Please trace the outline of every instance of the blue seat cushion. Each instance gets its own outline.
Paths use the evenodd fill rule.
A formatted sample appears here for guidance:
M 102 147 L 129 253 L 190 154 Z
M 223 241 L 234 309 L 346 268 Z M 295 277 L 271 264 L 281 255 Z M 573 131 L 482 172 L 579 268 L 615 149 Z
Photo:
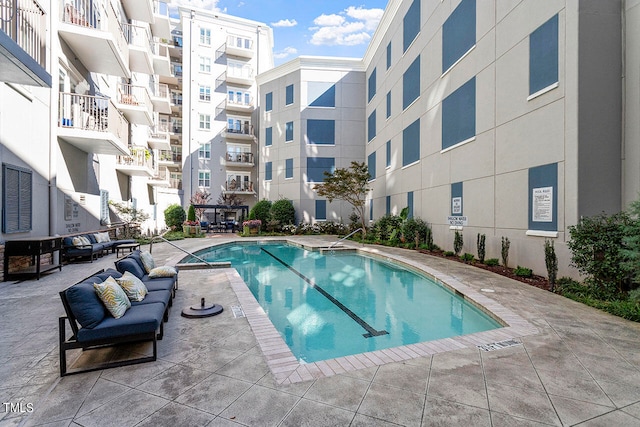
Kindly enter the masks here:
M 163 319 L 165 309 L 165 305 L 161 303 L 151 303 L 134 306 L 127 310 L 123 316 L 118 319 L 108 316 L 93 329 L 82 328 L 78 332 L 77 338 L 79 342 L 85 342 L 93 340 L 115 338 L 137 334 L 156 332 Z
M 141 279 L 145 276 L 145 272 L 142 266 L 134 259 L 128 256 L 128 257 L 122 259 L 115 262 L 117 270 L 122 273 L 128 271 L 135 276 Z
M 92 245 L 98 243 L 96 239 L 94 234 L 92 233 L 84 235 L 83 236 L 88 238 Z
M 159 290 L 170 291 L 174 288 L 175 284 L 175 277 L 161 278 L 150 279 L 146 274 L 142 279 L 143 282 L 149 291 L 157 291 Z
M 149 291 L 146 295 L 142 301 L 131 301 L 131 305 L 133 306 L 154 303 L 161 303 L 165 305 L 165 307 L 168 305 L 171 298 L 171 292 L 166 290 L 157 290 L 153 291 Z
M 100 278 L 94 276 L 65 290 L 65 295 L 70 307 L 71 311 L 82 328 L 90 329 L 96 327 L 108 314 L 106 308 L 94 290 L 93 283 L 100 283 L 104 281 Z

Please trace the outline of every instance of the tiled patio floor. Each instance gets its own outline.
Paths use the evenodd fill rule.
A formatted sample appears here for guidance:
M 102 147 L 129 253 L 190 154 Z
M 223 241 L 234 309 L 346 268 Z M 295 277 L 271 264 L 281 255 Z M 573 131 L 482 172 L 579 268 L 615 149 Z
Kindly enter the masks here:
M 159 361 L 67 377 L 58 378 L 57 318 L 64 313 L 57 292 L 101 268 L 113 266 L 113 254 L 94 263 L 72 264 L 37 281 L 0 282 L 0 426 L 24 425 L 77 426 L 215 426 L 260 425 L 269 426 L 390 425 L 541 426 L 545 425 L 640 426 L 640 325 L 611 316 L 538 289 L 466 265 L 405 250 L 375 247 L 371 248 L 438 272 L 517 316 L 532 327 L 519 340 L 523 344 L 485 353 L 469 342 L 462 348 L 354 370 L 348 369 L 330 376 L 310 374 L 309 380 L 291 383 L 275 377 L 247 318 L 234 318 L 230 306 L 240 304 L 233 285 L 235 269 L 181 271 L 180 286 L 169 322 L 165 324 L 165 338 L 158 343 Z M 202 295 L 226 308 L 220 316 L 204 319 L 187 319 L 180 316 L 181 308 L 198 303 Z M 183 254 L 166 244 L 154 244 L 153 255 L 159 263 L 175 263 Z M 190 239 L 176 243 L 190 250 L 229 240 L 231 235 L 202 239 Z M 296 238 L 306 245 L 322 246 L 331 241 L 324 237 Z M 117 352 L 84 353 L 81 362 L 92 357 L 118 357 Z M 495 293 L 481 293 L 479 289 L 493 289 Z

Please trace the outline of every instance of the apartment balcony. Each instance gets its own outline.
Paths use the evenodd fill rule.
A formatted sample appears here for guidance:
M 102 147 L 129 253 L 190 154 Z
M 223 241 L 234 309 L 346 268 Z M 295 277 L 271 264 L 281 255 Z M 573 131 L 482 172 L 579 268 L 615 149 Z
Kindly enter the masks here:
M 124 116 L 110 99 L 106 97 L 65 93 L 60 93 L 58 112 L 58 138 L 88 153 L 126 155 L 130 154 L 128 149 L 129 137 L 129 124 Z
M 151 0 L 120 0 L 126 13 L 129 18 L 132 19 L 145 22 L 150 23 L 154 21 L 154 6 Z
M 222 132 L 222 136 L 227 139 L 231 139 L 249 141 L 254 141 L 255 138 L 253 132 L 253 126 L 249 124 L 244 124 L 243 126 L 237 127 L 228 127 Z
M 69 46 L 88 71 L 130 78 L 128 43 L 121 25 L 109 0 L 75 0 L 73 5 L 64 0 L 60 0 L 61 23 L 58 30 L 59 35 Z
M 162 83 L 157 83 L 151 95 L 151 102 L 152 100 L 154 110 L 159 113 L 170 114 L 171 112 L 171 102 L 169 94 L 170 93 L 169 89 L 167 85 Z
M 182 134 L 182 118 L 172 117 L 170 126 L 169 130 L 171 138 L 172 137 L 181 138 Z
M 153 162 L 151 153 L 148 149 L 141 147 L 131 147 L 130 151 L 131 155 L 118 155 L 116 159 L 116 170 L 130 176 L 140 176 L 153 177 L 155 173 L 154 174 Z
M 169 75 L 160 75 L 160 82 L 171 85 L 182 85 L 182 77 L 183 73 L 181 64 L 176 62 L 172 62 L 170 66 L 171 71 Z
M 122 112 L 130 123 L 145 125 L 149 126 L 153 125 L 153 105 L 147 88 L 143 86 L 136 86 L 128 84 L 119 84 L 117 94 L 116 105 Z
M 154 73 L 161 76 L 171 76 L 171 66 L 168 47 L 166 44 L 158 42 L 154 42 L 155 46 L 153 50 L 153 63 Z
M 169 188 L 171 186 L 170 179 L 170 175 L 169 171 L 167 167 L 159 167 L 157 172 L 147 183 L 152 186 Z
M 170 20 L 168 7 L 165 1 L 154 0 L 153 3 L 153 21 L 151 21 L 151 29 L 154 36 L 159 38 L 170 39 L 171 35 Z
M 253 44 L 253 40 L 245 37 L 234 35 L 227 35 L 227 41 L 225 47 L 225 52 L 227 55 L 231 55 L 250 59 L 254 56 Z
M 227 194 L 231 193 L 236 194 L 255 194 L 253 182 L 247 181 L 238 182 L 236 179 L 232 179 L 225 182 L 225 187 L 223 192 Z
M 51 87 L 52 79 L 46 68 L 46 26 L 47 16 L 44 11 L 35 0 L 5 0 L 0 5 L 0 81 L 42 87 Z
M 128 42 L 129 52 L 129 64 L 131 71 L 147 74 L 154 74 L 154 59 L 152 51 L 155 47 L 149 31 L 146 27 L 132 24 L 124 24 L 123 29 Z
M 226 75 L 226 79 L 227 83 L 237 84 L 249 86 L 253 85 L 255 81 L 255 77 L 253 68 L 248 64 L 244 64 L 234 63 L 228 60 Z
M 167 122 L 156 122 L 155 126 L 150 126 L 148 132 L 148 144 L 152 149 L 165 150 L 171 150 L 170 140 Z
M 244 113 L 250 113 L 254 111 L 254 101 L 253 97 L 244 97 L 240 98 L 232 97 L 227 98 L 225 108 L 230 111 L 234 111 Z
M 242 153 L 232 152 L 226 152 L 226 158 L 224 163 L 226 166 L 239 167 L 247 167 L 251 168 L 255 166 L 254 158 L 254 154 L 249 152 Z
M 170 166 L 176 167 L 181 166 L 182 162 L 182 155 L 171 150 L 160 150 L 158 153 L 158 161 L 159 165 Z
M 170 182 L 169 188 L 180 190 L 182 190 L 182 179 L 178 178 L 169 178 L 169 184 Z

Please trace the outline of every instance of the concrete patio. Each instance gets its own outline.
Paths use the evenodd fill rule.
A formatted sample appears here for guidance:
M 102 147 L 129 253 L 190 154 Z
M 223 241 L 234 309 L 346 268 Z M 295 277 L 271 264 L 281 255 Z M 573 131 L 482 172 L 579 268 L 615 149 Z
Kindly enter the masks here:
M 390 425 L 541 426 L 545 425 L 640 426 L 640 324 L 629 322 L 541 290 L 477 268 L 407 250 L 375 247 L 376 249 L 448 275 L 477 292 L 492 289 L 485 296 L 527 320 L 538 332 L 521 337 L 522 345 L 486 352 L 472 346 L 359 369 L 344 367 L 331 376 L 318 375 L 304 381 L 278 385 L 247 318 L 234 318 L 231 306 L 240 304 L 230 278 L 235 270 L 227 269 L 181 271 L 180 285 L 163 340 L 158 342 L 159 361 L 59 378 L 57 320 L 64 312 L 57 292 L 102 268 L 112 267 L 116 256 L 110 255 L 92 263 L 71 264 L 36 281 L 0 282 L 0 426 L 26 425 L 69 426 L 228 426 L 249 425 L 272 426 L 377 426 Z M 181 308 L 197 303 L 202 296 L 225 307 L 223 314 L 208 319 L 187 319 L 180 316 Z M 174 263 L 185 255 L 165 243 L 152 245 L 157 264 Z M 217 235 L 207 239 L 188 239 L 175 243 L 190 251 L 231 240 L 232 235 Z M 306 236 L 294 239 L 312 246 L 325 246 L 335 238 Z M 83 354 L 77 363 L 91 362 L 90 358 L 119 357 L 117 350 Z

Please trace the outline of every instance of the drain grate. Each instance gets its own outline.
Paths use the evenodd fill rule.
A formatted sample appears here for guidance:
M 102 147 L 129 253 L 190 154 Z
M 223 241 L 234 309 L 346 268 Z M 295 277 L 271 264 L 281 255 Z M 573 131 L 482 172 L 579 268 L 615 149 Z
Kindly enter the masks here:
M 231 308 L 234 318 L 242 318 L 246 317 L 244 312 L 241 306 L 231 306 Z
M 485 351 L 492 351 L 510 347 L 522 344 L 522 343 L 512 339 L 510 340 L 506 340 L 483 345 L 478 345 L 477 347 L 482 350 Z

